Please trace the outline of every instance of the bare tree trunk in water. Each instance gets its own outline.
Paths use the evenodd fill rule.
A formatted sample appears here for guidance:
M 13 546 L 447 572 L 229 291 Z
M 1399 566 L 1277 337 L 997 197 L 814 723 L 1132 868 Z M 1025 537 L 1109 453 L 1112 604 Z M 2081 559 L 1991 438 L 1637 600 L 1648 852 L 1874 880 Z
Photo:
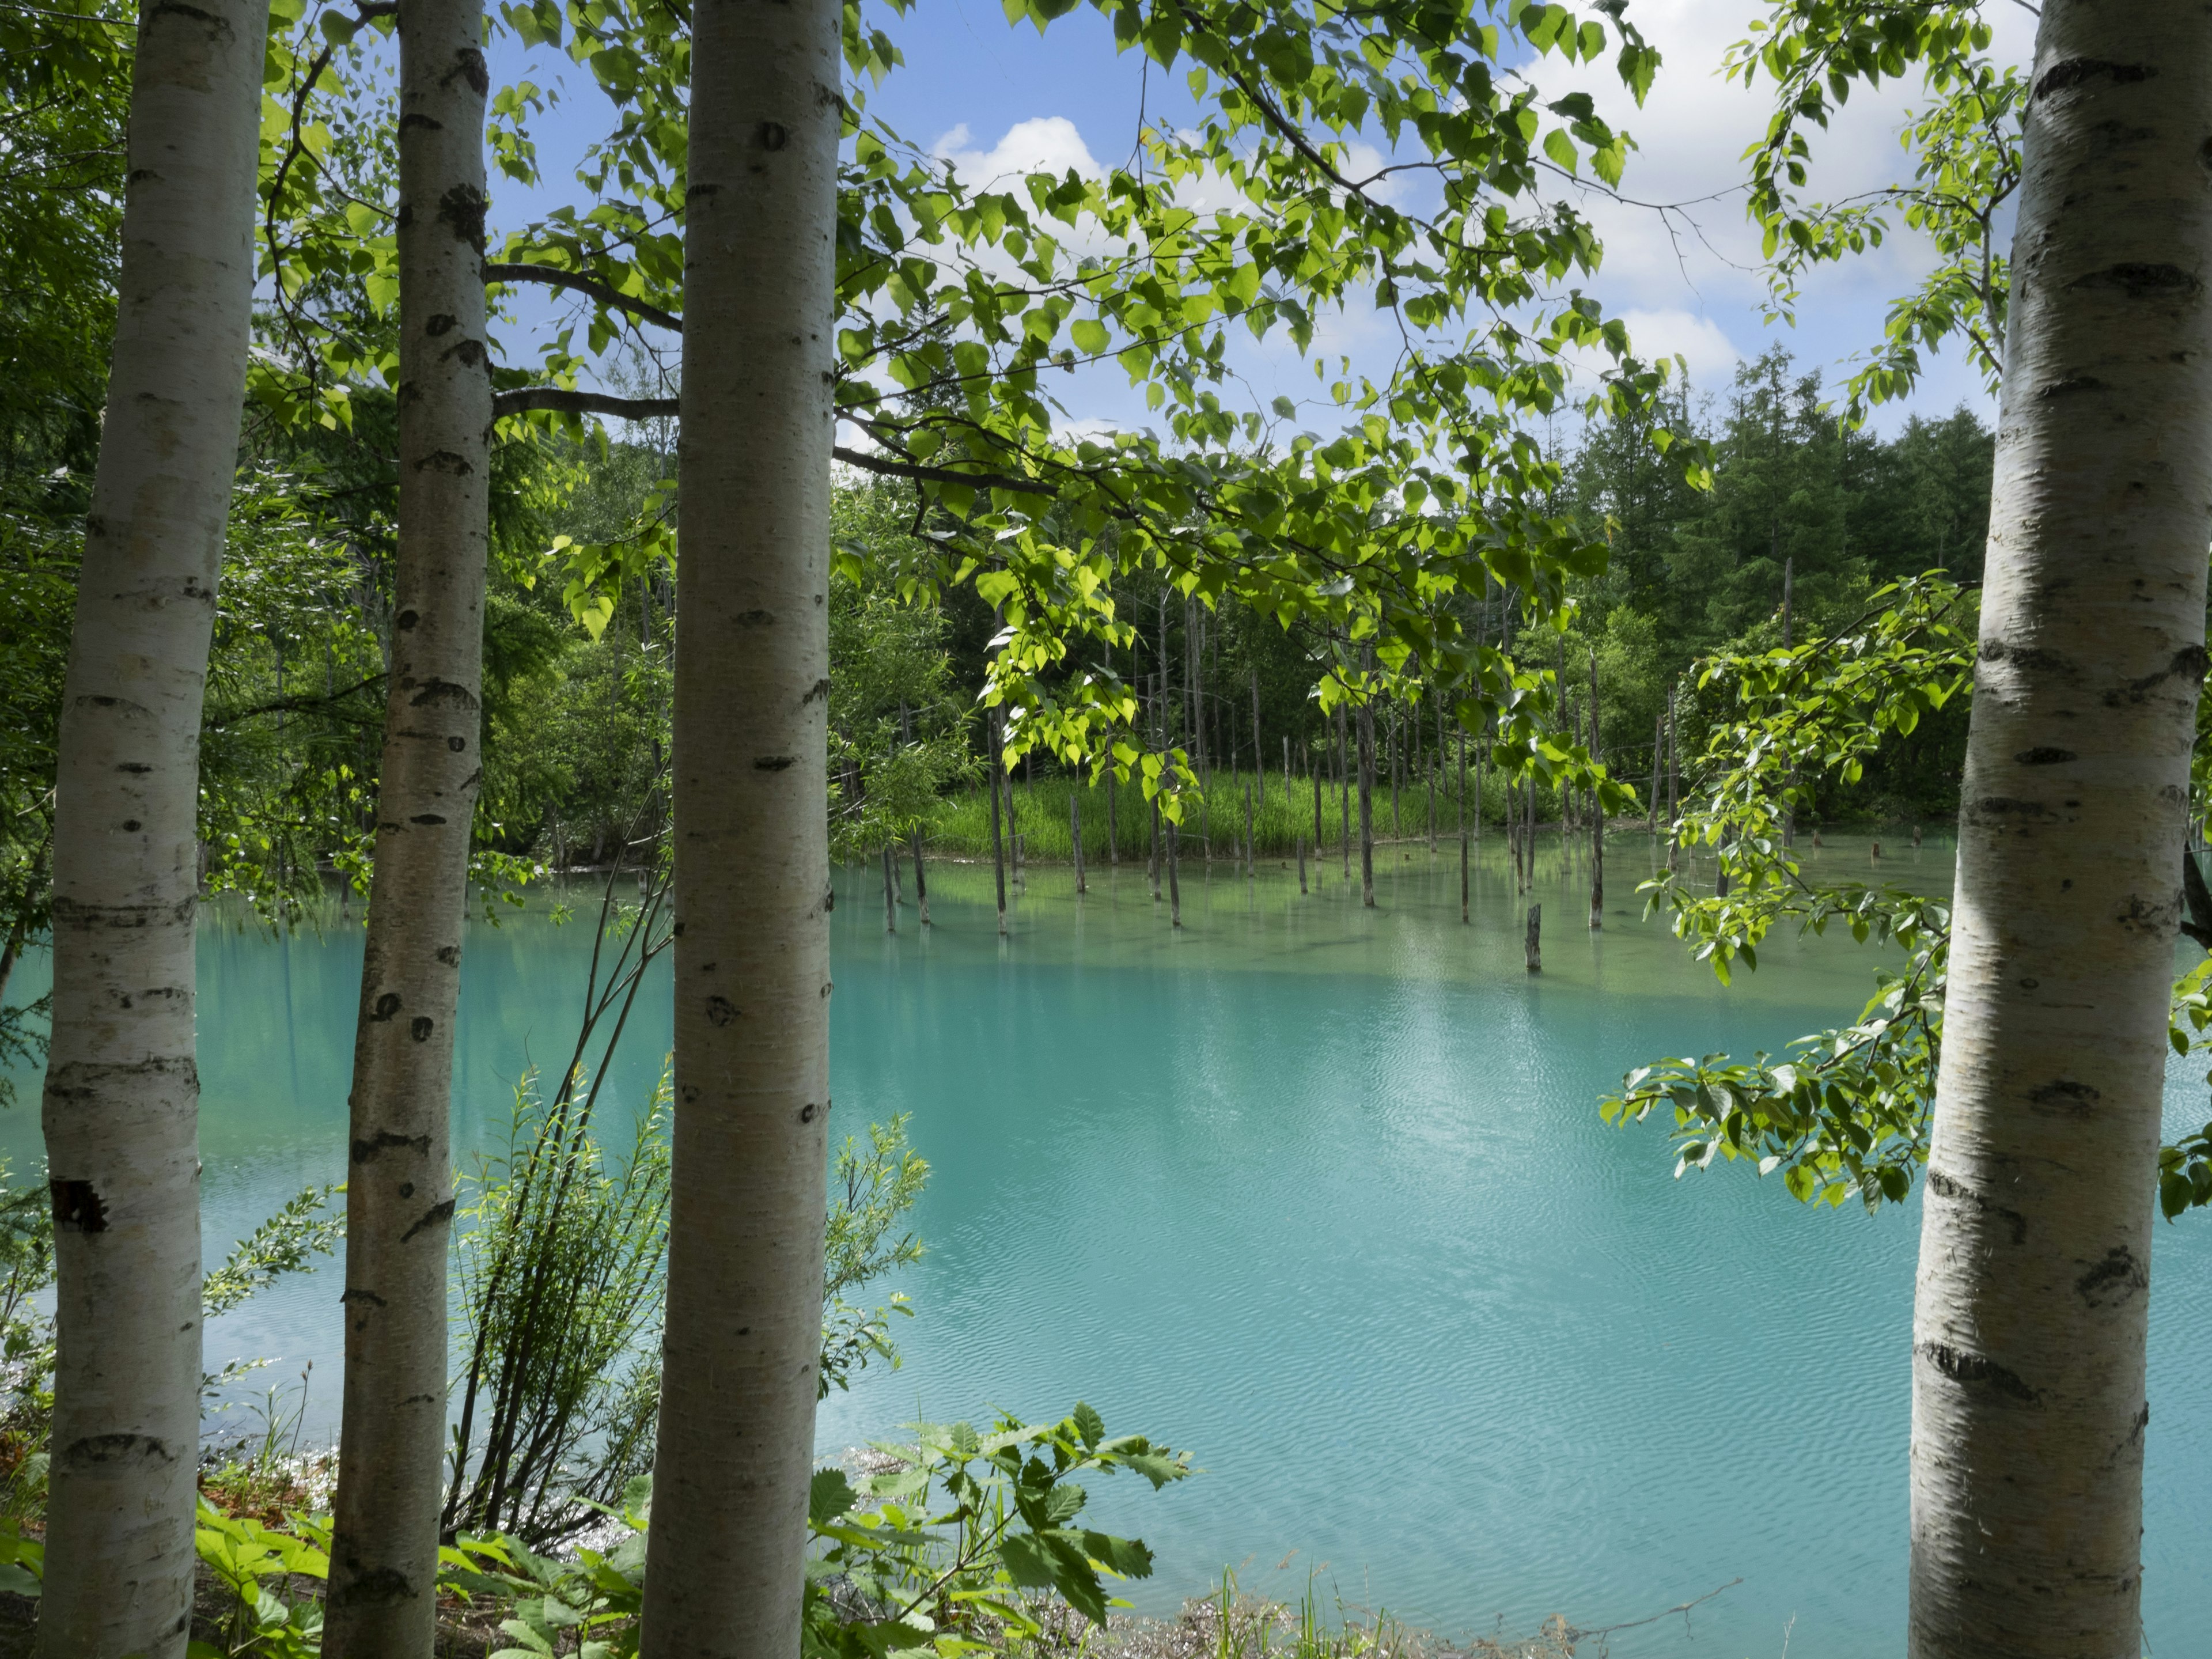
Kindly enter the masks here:
M 1589 927 L 1593 932 L 1603 928 L 1603 905 L 1604 811 L 1601 799 L 1594 787 L 1589 796 L 1592 865 L 1590 878 Z M 1589 753 L 1593 763 L 1601 763 L 1599 708 L 1599 684 L 1596 658 L 1593 649 L 1589 663 L 1590 682 L 1589 731 Z
M 1527 910 L 1524 949 L 1527 972 L 1534 974 L 1541 972 L 1540 952 L 1540 904 L 1532 903 Z
M 896 903 L 893 870 L 892 844 L 887 841 L 881 850 L 886 933 L 896 933 Z
M 1086 891 L 1085 877 L 1079 810 L 1079 791 L 1072 786 L 1070 801 L 1070 818 L 1072 849 L 1074 868 L 1076 891 L 1079 895 Z
M 1181 927 L 1179 879 L 1179 844 L 1178 826 L 1172 818 L 1166 823 L 1166 837 L 1168 878 L 1170 902 L 1171 926 L 1176 928 Z
M 997 931 L 1001 937 L 1006 934 L 1006 890 L 1005 842 L 1000 814 L 1000 791 L 1004 776 L 998 717 L 995 708 L 988 717 L 987 730 L 990 753 L 987 763 L 990 778 L 992 837 L 997 908 Z
M 917 894 L 918 918 L 920 925 L 925 927 L 931 926 L 928 906 L 923 856 L 923 831 L 917 825 L 912 832 L 911 843 Z
M 1343 862 L 1343 878 L 1348 882 L 1351 873 L 1351 826 L 1352 764 L 1347 729 L 1347 714 L 1344 705 L 1340 703 L 1338 710 L 1338 753 L 1340 805 L 1340 847 Z
M 1152 899 L 1157 904 L 1162 897 L 1162 868 L 1164 861 L 1162 814 L 1157 797 L 1151 803 L 1152 830 L 1151 855 L 1148 868 Z
M 798 1651 L 819 1358 L 828 1120 L 830 877 L 824 816 L 834 289 L 842 73 L 839 9 L 834 0 L 790 0 L 773 7 L 702 0 L 693 9 L 679 510 L 681 543 L 674 698 L 675 865 L 673 1175 L 661 1397 L 641 1645 L 649 1654 L 750 1659 Z
M 1118 821 L 1116 787 L 1117 773 L 1113 765 L 1109 764 L 1106 775 L 1109 819 L 1109 865 L 1117 867 L 1121 860 L 1118 836 Z
M 1309 769 L 1313 787 L 1314 819 L 1315 825 L 1314 852 L 1317 862 L 1323 840 L 1322 768 L 1311 766 L 1311 750 L 1309 744 L 1308 755 Z
M 1374 717 L 1371 700 L 1362 699 L 1358 720 L 1358 747 L 1360 860 L 1363 906 L 1374 908 L 1372 795 L 1376 763 Z
M 142 11 L 134 59 L 115 338 L 62 704 L 52 857 L 52 1019 L 42 1113 L 53 1206 L 58 1340 L 39 1651 L 51 1659 L 174 1658 L 185 1653 L 194 1576 L 201 1348 L 194 942 L 198 875 L 198 757 L 205 677 L 243 403 L 255 260 L 252 230 L 267 7 L 208 0 L 198 9 L 149 5 Z
M 331 1659 L 429 1655 L 434 1644 L 447 1385 L 447 1259 L 454 1202 L 448 1117 L 472 817 L 482 776 L 480 681 L 489 523 L 491 401 L 482 264 L 486 205 L 483 132 L 488 80 L 477 0 L 403 0 L 400 24 L 398 258 L 400 264 L 399 510 L 392 644 L 351 1099 L 347 1213 L 344 1393 L 325 1639 Z
M 2031 82 L 1975 690 L 1965 762 L 1947 1018 L 1927 1181 L 1915 1314 L 1910 1644 L 1915 1659 L 2134 1659 L 2139 1651 L 2146 1304 L 2190 755 L 2203 672 L 2207 544 L 2212 528 L 2212 210 L 2203 165 L 2212 120 L 2212 11 L 2165 0 L 2124 7 L 2045 0 Z
M 1305 846 L 1303 836 L 1294 836 L 1294 842 L 1297 856 L 1300 892 L 1302 896 L 1308 894 Z

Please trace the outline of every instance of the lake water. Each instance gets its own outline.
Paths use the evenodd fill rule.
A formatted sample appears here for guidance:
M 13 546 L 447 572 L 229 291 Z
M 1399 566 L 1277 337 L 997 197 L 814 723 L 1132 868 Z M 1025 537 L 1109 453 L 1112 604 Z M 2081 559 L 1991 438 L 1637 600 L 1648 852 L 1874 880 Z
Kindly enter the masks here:
M 1808 1212 L 1741 1169 L 1673 1181 L 1659 1130 L 1607 1127 L 1593 1103 L 1632 1063 L 1662 1054 L 1771 1047 L 1856 1013 L 1875 957 L 1845 943 L 1780 948 L 1725 992 L 1637 913 L 1646 842 L 1614 842 L 1606 931 L 1586 932 L 1580 878 L 1546 853 L 1544 973 L 1524 972 L 1516 901 L 1494 837 L 1477 879 L 1475 926 L 1459 923 L 1457 852 L 1382 848 L 1376 911 L 1334 870 L 1303 898 L 1291 872 L 1187 865 L 1182 931 L 1151 900 L 1140 865 L 1097 872 L 1079 902 L 1066 869 L 1036 869 L 1015 899 L 1011 940 L 996 938 L 987 867 L 932 866 L 933 929 L 886 935 L 875 872 L 842 872 L 836 915 L 833 1087 L 842 1133 L 902 1111 L 935 1172 L 915 1218 L 929 1254 L 903 1283 L 917 1314 L 898 1326 L 905 1369 L 872 1370 L 823 1408 L 819 1448 L 829 1455 L 917 1418 L 1054 1417 L 1086 1398 L 1115 1431 L 1143 1431 L 1190 1449 L 1206 1473 L 1166 1492 L 1097 1487 L 1100 1521 L 1152 1542 L 1160 1567 L 1131 1599 L 1164 1611 L 1235 1565 L 1247 1589 L 1295 1596 L 1306 1587 L 1449 1634 L 1530 1628 L 1553 1612 L 1585 1628 L 1636 1620 L 1741 1579 L 1694 1612 L 1612 1636 L 1613 1653 L 1875 1659 L 1902 1647 L 1911 1301 L 1918 1210 Z M 202 939 L 203 1133 L 210 1258 L 300 1186 L 340 1178 L 359 934 L 344 927 L 283 939 L 210 921 Z M 2158 1656 L 2212 1655 L 2195 1602 L 2212 1559 L 2212 1222 L 2197 1216 L 2157 1232 L 2145 1559 L 2147 1634 Z M 529 914 L 469 935 L 455 1114 L 464 1156 L 495 1143 L 520 1069 L 565 1059 L 590 942 L 586 926 Z M 286 1378 L 311 1359 L 310 1432 L 328 1434 L 338 1391 L 337 1271 L 283 1283 L 210 1331 L 210 1355 L 281 1355 Z M 658 1073 L 668 1024 L 664 980 L 610 1083 L 641 1101 Z M 2177 1066 L 2168 1106 L 2176 1126 L 2207 1116 L 2199 1073 Z M 1934 842 L 1887 866 L 1941 888 L 1951 854 Z M 34 1112 L 21 1109 L 0 1133 L 19 1170 L 37 1157 Z M 1863 870 L 1863 841 L 1822 856 Z

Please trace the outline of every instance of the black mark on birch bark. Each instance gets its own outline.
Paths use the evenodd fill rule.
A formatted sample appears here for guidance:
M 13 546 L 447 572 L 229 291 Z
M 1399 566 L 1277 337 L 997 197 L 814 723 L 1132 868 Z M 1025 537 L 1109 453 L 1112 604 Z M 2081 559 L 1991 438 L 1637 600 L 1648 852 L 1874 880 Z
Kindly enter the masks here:
M 107 1226 L 106 1206 L 90 1181 L 77 1179 L 57 1179 L 49 1181 L 55 1226 L 88 1234 L 105 1231 Z
M 418 1016 L 411 1022 L 410 1031 L 412 1040 L 419 1043 L 428 1040 L 434 1029 L 432 1018 L 427 1016 Z
M 2124 262 L 2081 276 L 2065 285 L 2069 291 L 2115 289 L 2128 301 L 2186 297 L 2201 290 L 2203 284 L 2193 274 L 2176 265 L 2142 262 Z
M 466 459 L 452 452 L 437 450 L 416 461 L 415 469 L 419 471 L 437 471 L 457 477 L 468 476 L 474 471 L 473 466 Z
M 356 1301 L 370 1304 L 380 1308 L 387 1305 L 385 1297 L 366 1289 L 349 1288 L 343 1292 L 341 1298 L 342 1304 Z
M 419 620 L 419 613 L 411 608 L 400 612 L 395 619 L 394 627 L 400 631 L 410 631 L 416 626 Z
M 417 708 L 435 703 L 447 703 L 473 712 L 478 707 L 477 696 L 466 686 L 433 678 L 422 683 L 422 688 L 410 701 L 410 706 Z
M 457 325 L 457 319 L 450 314 L 436 313 L 428 319 L 423 327 L 427 336 L 434 338 L 441 337 Z
M 416 1599 L 417 1593 L 409 1580 L 396 1568 L 383 1566 L 356 1574 L 349 1573 L 331 1590 L 331 1599 L 343 1605 L 383 1604 Z
M 2014 757 L 2016 763 L 2027 766 L 2061 764 L 2072 762 L 2078 757 L 2075 752 L 2055 747 L 2036 746 L 2021 751 Z
M 177 1461 L 174 1450 L 156 1437 L 126 1432 L 119 1432 L 86 1437 L 72 1443 L 61 1454 L 64 1465 L 78 1468 L 125 1462 L 173 1463 Z
M 373 1163 L 386 1149 L 402 1148 L 410 1150 L 419 1156 L 427 1156 L 429 1149 L 429 1137 L 426 1134 L 413 1136 L 398 1135 L 388 1131 L 379 1131 L 373 1138 L 355 1140 L 351 1146 L 351 1161 L 356 1164 Z
M 489 79 L 484 58 L 481 51 L 474 47 L 464 47 L 457 54 L 457 67 L 454 72 L 460 75 L 476 94 L 482 97 L 489 92 Z
M 2090 1085 L 2069 1079 L 2061 1079 L 2040 1086 L 2029 1093 L 2028 1099 L 2033 1105 L 2076 1116 L 2086 1116 L 2094 1112 L 2101 1099 L 2100 1091 Z
M 740 627 L 758 627 L 773 625 L 775 621 L 775 613 L 768 610 L 757 608 L 738 613 L 732 617 L 733 625 Z
M 419 1233 L 433 1226 L 450 1222 L 456 1207 L 455 1200 L 449 1198 L 430 1208 L 402 1235 L 402 1243 L 409 1242 Z
M 471 184 L 455 185 L 441 198 L 438 211 L 439 219 L 450 226 L 456 238 L 471 245 L 480 254 L 483 249 L 487 203 L 483 191 Z
M 2077 1280 L 2075 1288 L 2087 1304 L 2094 1308 L 2120 1302 L 2148 1288 L 2148 1271 L 2126 1246 L 2115 1246 Z
M 447 821 L 443 816 L 431 813 L 425 813 L 414 816 L 409 820 L 411 823 L 420 826 L 443 826 Z
M 708 998 L 707 1005 L 707 1017 L 710 1024 L 718 1028 L 727 1026 L 738 1017 L 740 1011 L 725 998 L 717 995 Z
M 387 992 L 377 999 L 372 1015 L 372 1020 L 377 1022 L 389 1020 L 402 1006 L 402 1000 L 398 994 Z
M 795 764 L 796 757 L 788 756 L 758 757 L 753 763 L 755 770 L 779 772 Z
M 2013 1243 L 2018 1245 L 2025 1243 L 2027 1231 L 2027 1220 L 2021 1212 L 1994 1203 L 1984 1195 L 1974 1191 L 1941 1171 L 1930 1170 L 1927 1177 L 1927 1188 L 1930 1194 L 1944 1199 L 1970 1205 L 1983 1213 L 2002 1218 L 2009 1224 Z
M 788 137 L 787 129 L 781 125 L 772 121 L 763 121 L 758 125 L 756 133 L 756 140 L 759 147 L 769 151 L 779 151 L 787 146 Z
M 2040 1395 L 2014 1372 L 1982 1356 L 1969 1354 L 1942 1342 L 1929 1342 L 1917 1345 L 1917 1352 L 1945 1376 L 1964 1386 L 1981 1385 L 2008 1398 L 2031 1404 L 2039 1401 Z
M 2132 84 L 2144 81 L 2158 72 L 2154 66 L 2115 63 L 2111 61 L 2082 58 L 2065 60 L 2051 67 L 2036 82 L 2033 95 L 2038 100 L 2060 91 L 2067 90 L 2097 78 L 2107 78 L 2116 84 Z

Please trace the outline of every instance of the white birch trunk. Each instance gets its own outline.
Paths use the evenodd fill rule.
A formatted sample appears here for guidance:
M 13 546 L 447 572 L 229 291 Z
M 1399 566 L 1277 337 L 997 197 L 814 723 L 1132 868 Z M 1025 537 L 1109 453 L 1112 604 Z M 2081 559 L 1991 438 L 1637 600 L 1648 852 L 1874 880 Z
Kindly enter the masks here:
M 39 1652 L 51 1659 L 183 1654 L 191 1598 L 201 1350 L 194 944 L 198 877 L 198 743 L 217 583 L 237 454 L 254 271 L 252 231 L 266 5 L 205 0 L 198 9 L 147 5 L 136 39 L 116 336 L 62 708 L 53 852 L 53 1018 L 42 1114 L 54 1204 L 58 1350 Z
M 325 1646 L 327 1659 L 406 1659 L 431 1653 L 447 1395 L 447 1255 L 453 1206 L 448 1113 L 471 830 L 481 777 L 479 699 L 492 414 L 482 263 L 486 202 L 483 137 L 487 82 L 479 0 L 401 0 L 398 251 L 400 265 L 399 512 L 394 618 L 371 893 L 350 1101 L 343 1411 Z
M 751 1659 L 797 1653 L 818 1367 L 829 1112 L 830 873 L 824 814 L 836 161 L 841 110 L 840 10 L 834 0 L 793 0 L 774 6 L 705 0 L 696 9 L 689 169 L 677 663 L 675 694 L 674 1176 L 661 1403 L 642 1638 L 647 1654 Z
M 2124 7 L 2048 0 L 2042 11 L 2029 111 L 1976 686 L 1963 787 L 1949 991 L 1914 1321 L 1911 1651 L 1918 1659 L 2136 1659 L 2147 1316 L 2154 1182 L 2191 747 L 2203 674 L 2208 536 L 2212 536 L 2212 204 L 2204 159 L 2212 134 L 2212 12 L 2167 0 Z

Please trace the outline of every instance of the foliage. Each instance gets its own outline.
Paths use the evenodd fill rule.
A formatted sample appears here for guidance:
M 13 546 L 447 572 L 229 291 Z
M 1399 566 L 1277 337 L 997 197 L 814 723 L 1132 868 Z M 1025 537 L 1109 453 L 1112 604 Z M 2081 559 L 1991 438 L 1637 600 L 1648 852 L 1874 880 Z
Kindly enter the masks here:
M 330 1534 L 325 1522 L 295 1515 L 282 1528 L 249 1518 L 229 1516 L 203 1502 L 194 1531 L 198 1556 L 231 1596 L 231 1605 L 218 1624 L 218 1642 L 191 1641 L 187 1659 L 311 1659 L 320 1653 L 323 1607 L 319 1593 L 289 1597 L 290 1580 L 301 1577 L 319 1583 L 328 1579 Z
M 1643 884 L 1649 911 L 1669 911 L 1674 931 L 1725 985 L 1737 963 L 1756 969 L 1759 946 L 1776 925 L 1794 922 L 1801 934 L 1846 927 L 1856 940 L 1903 947 L 1904 970 L 1878 969 L 1879 988 L 1854 1024 L 1796 1041 L 1786 1060 L 1667 1058 L 1632 1070 L 1601 1109 L 1611 1122 L 1645 1122 L 1656 1109 L 1671 1108 L 1677 1170 L 1749 1159 L 1763 1176 L 1779 1169 L 1793 1197 L 1838 1204 L 1855 1193 L 1869 1210 L 1903 1200 L 1927 1157 L 1941 1048 L 1951 920 L 1948 907 L 1898 888 L 1850 882 L 1814 884 L 1787 833 L 1792 814 L 1824 775 L 1855 780 L 1884 744 L 1910 735 L 1921 720 L 1971 691 L 1975 647 L 1966 592 L 1938 572 L 1878 591 L 1846 629 L 1800 647 L 1710 659 L 1698 668 L 1696 690 L 1725 694 L 1726 704 L 1708 713 L 1705 744 L 1686 777 L 1684 811 L 1669 830 L 1675 846 L 1711 846 L 1717 870 L 1711 892 L 1674 864 Z M 2157 1173 L 2161 1207 L 2168 1217 L 2212 1201 L 2212 1125 L 2160 1152 Z M 2178 1054 L 2212 1048 L 2212 966 L 2199 964 L 2175 985 L 2168 1026 Z
M 568 1087 L 545 1102 L 533 1069 L 517 1087 L 507 1155 L 485 1163 L 473 1181 L 469 1226 L 457 1244 L 457 1284 L 471 1358 L 467 1401 L 483 1396 L 488 1413 L 480 1441 L 469 1438 L 472 1413 L 455 1427 L 447 1525 L 507 1531 L 538 1544 L 586 1525 L 594 1513 L 581 1500 L 611 1497 L 651 1464 L 654 1360 L 640 1345 L 659 1325 L 668 1212 L 667 1079 L 637 1117 L 634 1138 L 618 1172 L 613 1174 L 588 1126 L 591 1098 Z
M 905 839 L 927 819 L 945 787 L 973 776 L 961 702 L 953 685 L 945 617 L 937 605 L 903 599 L 877 572 L 909 562 L 884 550 L 909 540 L 897 522 L 904 505 L 885 481 L 841 484 L 833 496 L 833 533 L 849 556 L 832 575 L 830 599 L 830 837 L 833 858 L 855 858 Z
M 2028 87 L 2021 70 L 1990 59 L 1991 30 L 1975 4 L 1899 3 L 1843 7 L 1826 0 L 1771 0 L 1767 15 L 1728 52 L 1724 74 L 1750 87 L 1763 71 L 1775 85 L 1774 112 L 1764 138 L 1749 150 L 1749 215 L 1762 227 L 1773 314 L 1793 322 L 1803 278 L 1813 267 L 1880 246 L 1893 214 L 1932 244 L 1937 259 L 1914 289 L 1892 301 L 1881 343 L 1848 383 L 1850 416 L 1911 392 L 1923 370 L 1923 354 L 1957 338 L 1993 390 L 2001 374 L 2010 271 L 1998 240 L 2009 232 L 2004 210 L 2021 183 L 2021 137 Z M 1909 113 L 1899 140 L 1912 164 L 1912 176 L 1837 202 L 1802 201 L 1814 159 L 1808 128 L 1825 126 L 1858 83 L 1870 88 L 1916 70 L 1930 102 Z
M 835 1155 L 830 1178 L 832 1197 L 826 1221 L 823 1340 L 817 1397 L 825 1396 L 830 1388 L 849 1389 L 850 1376 L 875 1357 L 896 1368 L 900 1361 L 890 1338 L 889 1315 L 911 1316 L 904 1293 L 893 1292 L 885 1304 L 865 1311 L 847 1302 L 845 1293 L 920 1261 L 924 1249 L 911 1230 L 893 1237 L 917 1201 L 928 1177 L 930 1165 L 906 1144 L 907 1114 L 900 1114 L 888 1124 L 871 1123 L 865 1152 L 848 1136 Z
M 911 1445 L 884 1447 L 899 1467 L 866 1478 L 859 1494 L 842 1469 L 823 1469 L 814 1478 L 809 1515 L 817 1548 L 810 1561 L 803 1653 L 809 1659 L 876 1659 L 894 1652 L 991 1652 L 979 1635 L 1038 1636 L 1042 1630 L 1036 1593 L 1054 1593 L 1085 1618 L 1103 1626 L 1110 1604 L 1106 1579 L 1150 1576 L 1152 1556 L 1142 1543 L 1074 1525 L 1088 1498 L 1076 1476 L 1130 1470 L 1158 1488 L 1190 1474 L 1189 1459 L 1139 1435 L 1108 1439 L 1097 1413 L 1082 1403 L 1054 1425 L 1026 1425 L 1006 1416 L 985 1435 L 968 1425 L 916 1425 Z

